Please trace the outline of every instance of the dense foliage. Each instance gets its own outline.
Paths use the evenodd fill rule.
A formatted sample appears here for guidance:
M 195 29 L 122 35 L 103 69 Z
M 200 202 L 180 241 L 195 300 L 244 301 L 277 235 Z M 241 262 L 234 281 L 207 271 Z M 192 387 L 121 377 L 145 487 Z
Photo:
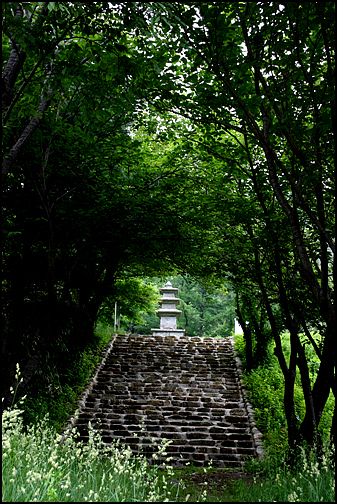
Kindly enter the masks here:
M 267 344 L 272 341 L 285 384 L 284 403 L 290 447 L 304 439 L 311 443 L 319 440 L 319 426 L 331 389 L 335 394 L 335 317 L 333 276 L 335 211 L 334 8 L 334 3 L 142 2 L 97 3 L 9 2 L 3 4 L 3 125 L 4 129 L 3 194 L 3 360 L 2 393 L 5 407 L 11 403 L 10 387 L 15 381 L 15 364 L 20 362 L 24 388 L 55 346 L 76 357 L 91 340 L 98 313 L 111 310 L 118 295 L 126 303 L 123 288 L 130 279 L 179 271 L 215 285 L 229 280 L 235 293 L 237 315 L 244 330 L 248 368 L 253 369 L 268 359 Z M 299 371 L 306 409 L 300 423 L 295 415 L 295 381 Z M 309 345 L 320 360 L 313 383 L 306 351 Z M 285 329 L 290 332 L 290 356 L 287 360 L 280 336 Z M 319 339 L 312 338 L 312 329 L 319 333 Z

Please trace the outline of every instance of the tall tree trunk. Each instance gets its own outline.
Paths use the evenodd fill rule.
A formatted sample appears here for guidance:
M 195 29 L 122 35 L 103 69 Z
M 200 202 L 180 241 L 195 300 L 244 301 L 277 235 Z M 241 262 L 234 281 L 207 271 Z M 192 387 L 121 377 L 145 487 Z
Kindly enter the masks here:
M 188 327 L 189 325 L 188 320 L 187 309 L 184 309 L 185 325 L 185 334 L 188 335 Z M 190 302 L 186 302 L 187 305 Z
M 333 415 L 331 428 L 330 435 L 330 449 L 332 450 L 335 446 L 336 425 L 336 403 L 335 401 L 334 411 Z
M 246 324 L 239 305 L 239 297 L 237 292 L 236 297 L 236 312 L 241 328 L 242 326 L 245 342 L 245 347 L 246 365 L 246 369 L 248 373 L 252 370 L 253 365 L 252 342 L 252 337 L 250 328 Z
M 315 413 L 314 404 L 311 387 L 308 366 L 307 361 L 305 355 L 304 349 L 298 340 L 298 364 L 300 371 L 301 375 L 301 379 L 305 402 L 306 408 L 306 413 L 305 418 L 301 425 L 299 430 L 299 434 L 301 438 L 308 442 L 310 445 L 314 445 L 320 442 L 320 437 L 317 430 L 317 423 Z
M 263 295 L 267 312 L 273 335 L 276 347 L 275 352 L 285 379 L 284 404 L 288 430 L 288 441 L 290 449 L 294 449 L 298 442 L 298 429 L 295 411 L 294 394 L 294 387 L 296 375 L 296 368 L 297 354 L 296 347 L 291 343 L 291 351 L 289 369 L 286 363 L 282 348 L 281 340 L 267 292 L 265 287 L 260 269 L 260 264 L 257 251 L 255 254 L 255 266 L 258 282 Z
M 301 344 L 298 334 L 299 324 L 292 317 L 289 307 L 288 296 L 284 284 L 281 265 L 281 255 L 278 243 L 275 243 L 275 263 L 278 286 L 280 297 L 280 303 L 285 315 L 286 325 L 290 333 L 290 341 L 291 347 L 298 356 L 297 364 L 298 364 L 300 370 L 302 387 L 306 406 L 306 415 L 307 421 L 300 426 L 300 436 L 311 444 L 317 441 L 319 437 L 317 429 L 317 424 L 315 414 L 309 374 L 308 365 L 304 349 Z
M 299 440 L 298 431 L 298 424 L 295 412 L 294 393 L 294 387 L 296 375 L 296 354 L 293 350 L 290 357 L 290 362 L 288 371 L 285 376 L 284 404 L 288 430 L 288 441 L 290 449 L 293 450 L 295 449 L 297 445 Z
M 336 397 L 334 369 L 335 371 L 335 340 L 330 337 L 326 336 L 323 349 L 321 362 L 314 385 L 312 390 L 312 394 L 317 425 L 319 424 L 325 405 L 330 393 L 331 389 Z M 306 416 L 304 420 L 305 425 L 310 422 L 310 419 Z
M 205 291 L 203 287 L 201 289 L 201 294 L 202 298 L 200 308 L 200 314 L 199 331 L 199 337 L 202 337 L 203 331 L 203 323 L 204 309 L 204 305 L 203 298 Z
M 252 336 L 250 327 L 245 324 L 244 329 L 244 335 L 246 346 L 246 368 L 248 373 L 252 370 L 253 366 L 253 362 L 252 341 Z

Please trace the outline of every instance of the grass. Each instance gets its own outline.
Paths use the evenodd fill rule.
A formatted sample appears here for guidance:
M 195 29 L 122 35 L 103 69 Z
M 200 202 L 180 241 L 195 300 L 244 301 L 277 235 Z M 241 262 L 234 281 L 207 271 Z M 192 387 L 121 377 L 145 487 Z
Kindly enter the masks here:
M 313 452 L 307 453 L 303 450 L 296 466 L 292 468 L 288 467 L 284 460 L 269 455 L 262 461 L 253 461 L 247 464 L 245 471 L 240 471 L 211 468 L 196 468 L 192 466 L 179 470 L 174 471 L 175 478 L 180 480 L 181 491 L 177 500 L 181 502 L 186 500 L 187 495 L 189 501 L 223 502 L 292 502 L 296 501 L 303 502 L 335 502 L 335 476 L 334 467 L 331 462 L 334 457 L 327 449 L 319 462 Z
M 160 501 L 170 497 L 169 490 L 175 491 L 174 485 L 167 483 L 172 471 L 168 465 L 159 475 L 158 466 L 149 464 L 141 454 L 134 456 L 128 447 L 115 445 L 108 446 L 103 443 L 99 434 L 91 429 L 89 444 L 84 444 L 75 439 L 79 436 L 74 429 L 65 439 L 52 428 L 47 417 L 36 425 L 25 428 L 22 419 L 22 410 L 18 408 L 4 411 L 2 426 L 2 501 L 7 502 L 84 502 L 101 501 L 105 502 Z M 165 444 L 158 447 L 158 457 L 165 455 Z

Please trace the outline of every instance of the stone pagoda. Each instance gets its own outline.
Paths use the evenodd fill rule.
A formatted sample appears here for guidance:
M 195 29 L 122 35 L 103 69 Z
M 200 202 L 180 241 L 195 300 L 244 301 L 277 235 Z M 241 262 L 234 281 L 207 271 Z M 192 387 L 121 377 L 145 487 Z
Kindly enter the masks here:
M 175 307 L 180 303 L 180 299 L 175 297 L 178 292 L 178 288 L 173 288 L 172 284 L 168 281 L 164 287 L 159 289 L 162 296 L 159 300 L 161 304 L 161 308 L 156 311 L 157 316 L 160 318 L 160 329 L 151 329 L 152 335 L 173 336 L 183 336 L 186 331 L 177 328 L 177 318 L 179 318 L 182 312 Z

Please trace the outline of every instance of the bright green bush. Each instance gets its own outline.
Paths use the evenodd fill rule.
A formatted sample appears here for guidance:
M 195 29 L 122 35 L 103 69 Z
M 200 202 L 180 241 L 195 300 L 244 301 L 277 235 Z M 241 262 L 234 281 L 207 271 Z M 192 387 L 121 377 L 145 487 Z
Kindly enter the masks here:
M 253 370 L 248 374 L 244 372 L 244 380 L 249 392 L 250 397 L 254 407 L 254 415 L 258 427 L 264 435 L 264 441 L 267 446 L 272 446 L 276 450 L 283 450 L 287 444 L 286 427 L 286 420 L 283 403 L 284 385 L 284 381 L 282 373 L 276 366 L 260 367 Z

